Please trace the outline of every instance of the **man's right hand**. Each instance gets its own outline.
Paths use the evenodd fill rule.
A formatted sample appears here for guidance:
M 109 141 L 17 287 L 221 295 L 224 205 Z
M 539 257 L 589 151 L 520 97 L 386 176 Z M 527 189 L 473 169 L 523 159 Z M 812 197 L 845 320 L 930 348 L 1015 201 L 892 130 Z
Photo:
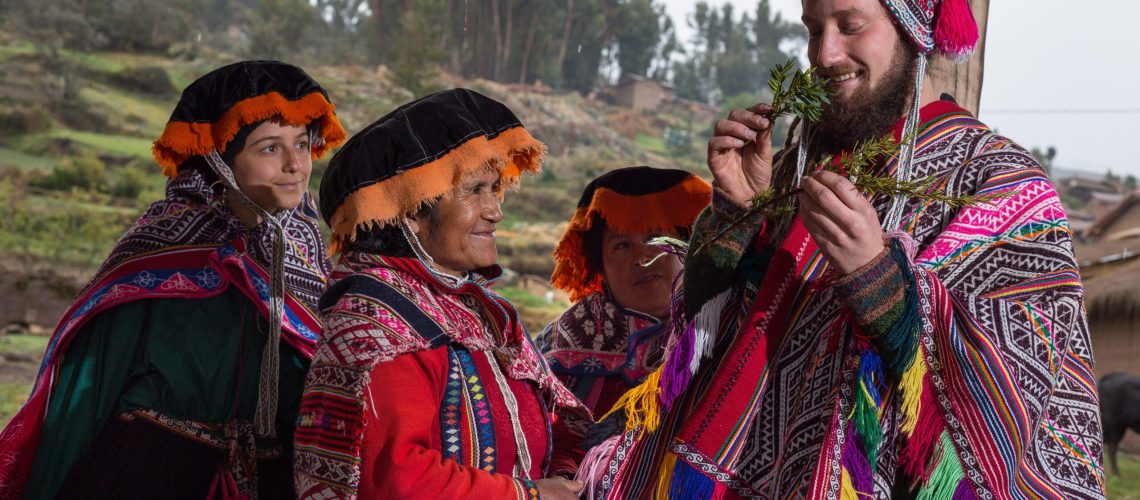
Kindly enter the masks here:
M 572 480 L 561 477 L 554 477 L 552 478 L 535 480 L 534 483 L 539 492 L 540 498 L 554 500 L 577 500 L 579 492 L 583 489 L 583 482 Z
M 772 175 L 772 122 L 763 116 L 772 109 L 769 104 L 758 104 L 748 108 L 732 110 L 727 118 L 716 122 L 713 136 L 708 142 L 707 163 L 714 177 L 714 184 L 726 193 L 735 202 L 747 206 L 753 196 L 769 187 Z

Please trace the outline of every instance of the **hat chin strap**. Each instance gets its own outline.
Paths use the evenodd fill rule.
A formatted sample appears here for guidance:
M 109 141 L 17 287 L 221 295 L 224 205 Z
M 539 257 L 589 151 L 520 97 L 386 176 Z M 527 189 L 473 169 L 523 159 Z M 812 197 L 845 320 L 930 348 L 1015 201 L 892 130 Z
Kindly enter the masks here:
M 456 285 L 466 280 L 467 275 L 459 276 L 450 274 L 441 270 L 435 265 L 435 261 L 422 245 L 415 233 L 411 228 L 409 223 L 407 217 L 402 217 L 399 221 L 400 228 L 405 238 L 408 242 L 416 256 L 429 271 L 446 282 Z
M 256 435 L 267 439 L 275 437 L 275 424 L 278 401 L 280 366 L 280 347 L 284 308 L 284 288 L 285 233 L 282 221 L 286 220 L 291 210 L 284 210 L 275 215 L 253 202 L 237 183 L 231 168 L 227 164 L 216 150 L 204 156 L 227 190 L 235 192 L 243 205 L 271 226 L 272 251 L 271 262 L 271 287 L 269 299 L 269 331 L 262 354 L 258 391 L 258 398 L 254 422 Z
M 910 181 L 913 174 L 913 160 L 916 153 L 917 137 L 916 130 L 919 125 L 922 96 L 922 92 L 927 64 L 927 55 L 920 51 L 915 62 L 916 67 L 913 96 L 910 108 L 903 128 L 896 172 L 896 180 L 901 183 Z M 883 222 L 883 230 L 889 233 L 899 228 L 907 196 L 898 194 L 893 197 L 891 207 Z

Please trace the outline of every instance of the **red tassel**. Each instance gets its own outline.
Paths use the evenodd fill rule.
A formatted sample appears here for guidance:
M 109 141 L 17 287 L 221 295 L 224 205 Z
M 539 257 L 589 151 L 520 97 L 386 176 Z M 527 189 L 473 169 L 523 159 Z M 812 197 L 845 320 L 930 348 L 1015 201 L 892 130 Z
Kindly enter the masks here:
M 940 439 L 945 426 L 935 395 L 935 389 L 928 373 L 924 382 L 920 405 L 918 423 L 914 432 L 905 443 L 900 463 L 905 475 L 915 481 L 925 481 L 933 470 L 930 466 L 936 446 Z
M 939 4 L 934 35 L 934 41 L 937 49 L 944 54 L 958 62 L 962 62 L 974 52 L 979 36 L 977 24 L 973 16 L 968 0 L 944 0 Z
M 210 485 L 207 500 L 248 500 L 248 496 L 240 492 L 232 472 L 220 466 Z

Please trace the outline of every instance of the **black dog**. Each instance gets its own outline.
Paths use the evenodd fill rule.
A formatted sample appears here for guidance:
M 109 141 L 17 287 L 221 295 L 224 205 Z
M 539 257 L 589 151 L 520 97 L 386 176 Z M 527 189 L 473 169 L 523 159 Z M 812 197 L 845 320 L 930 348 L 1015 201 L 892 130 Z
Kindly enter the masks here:
M 1126 373 L 1117 372 L 1105 375 L 1098 383 L 1098 389 L 1100 400 L 1100 408 L 1104 434 L 1104 441 L 1111 466 L 1111 470 L 1114 475 L 1119 475 L 1116 457 L 1118 446 L 1128 428 L 1140 434 L 1140 376 L 1131 375 Z

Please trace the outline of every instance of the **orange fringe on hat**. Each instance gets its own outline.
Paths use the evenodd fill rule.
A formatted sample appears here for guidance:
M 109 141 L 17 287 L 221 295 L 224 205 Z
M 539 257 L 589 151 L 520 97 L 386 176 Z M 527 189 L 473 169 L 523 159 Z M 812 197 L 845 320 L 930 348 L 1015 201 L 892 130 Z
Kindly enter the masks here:
M 597 189 L 588 206 L 577 208 L 568 227 L 554 250 L 556 266 L 551 278 L 552 286 L 570 293 L 571 301 L 575 302 L 593 293 L 602 291 L 602 270 L 589 270 L 584 252 L 584 234 L 592 228 L 595 213 L 604 220 L 607 227 L 622 234 L 645 233 L 659 233 L 674 234 L 677 227 L 690 227 L 701 211 L 711 201 L 712 189 L 709 183 L 698 177 L 691 176 L 663 191 L 641 195 L 625 195 L 604 187 Z
M 330 250 L 331 254 L 339 253 L 346 242 L 355 240 L 356 230 L 387 225 L 450 192 L 465 174 L 489 167 L 498 168 L 503 188 L 515 188 L 519 185 L 521 172 L 538 172 L 546 152 L 546 145 L 531 136 L 521 125 L 499 133 L 496 137 L 478 136 L 464 143 L 433 161 L 404 171 L 394 176 L 360 189 L 350 194 L 329 219 L 333 235 Z
M 157 162 L 162 166 L 164 176 L 173 177 L 177 175 L 177 167 L 192 156 L 205 155 L 215 150 L 221 151 L 243 126 L 279 116 L 287 125 L 302 126 L 319 119 L 321 133 L 324 143 L 312 146 L 313 158 L 319 158 L 328 151 L 343 143 L 347 136 L 334 112 L 334 106 L 319 92 L 310 93 L 295 101 L 290 101 L 277 92 L 270 92 L 240 101 L 228 110 L 214 123 L 172 121 L 168 122 L 162 135 L 153 143 L 152 152 Z

